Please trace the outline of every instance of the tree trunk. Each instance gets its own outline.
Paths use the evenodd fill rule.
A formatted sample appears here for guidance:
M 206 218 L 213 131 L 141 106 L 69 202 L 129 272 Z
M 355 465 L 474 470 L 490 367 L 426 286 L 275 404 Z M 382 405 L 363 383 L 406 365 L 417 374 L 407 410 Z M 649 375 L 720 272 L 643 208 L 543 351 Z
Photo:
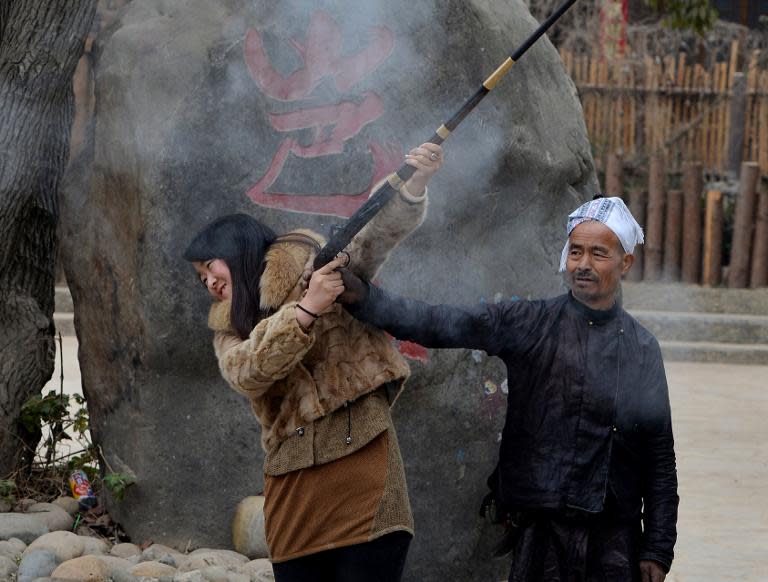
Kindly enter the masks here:
M 55 351 L 53 322 L 55 263 L 57 247 L 58 189 L 68 156 L 69 133 L 73 115 L 72 78 L 94 15 L 95 0 L 14 0 L 0 4 L 0 241 L 0 354 L 0 477 L 15 470 L 21 452 L 19 435 L 16 427 L 23 403 L 32 395 L 39 393 L 53 372 Z

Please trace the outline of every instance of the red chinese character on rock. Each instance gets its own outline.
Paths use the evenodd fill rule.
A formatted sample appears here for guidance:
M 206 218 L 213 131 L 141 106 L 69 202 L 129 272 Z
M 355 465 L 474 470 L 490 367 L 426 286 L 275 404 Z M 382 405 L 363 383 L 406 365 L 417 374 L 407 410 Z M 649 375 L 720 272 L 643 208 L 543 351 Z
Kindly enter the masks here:
M 278 179 L 290 154 L 303 159 L 342 154 L 348 140 L 358 135 L 362 128 L 378 119 L 384 112 L 383 101 L 374 92 L 366 91 L 353 100 L 344 100 L 326 105 L 299 107 L 291 112 L 269 114 L 270 123 L 275 130 L 288 135 L 283 139 L 266 172 L 246 194 L 256 203 L 271 208 L 348 217 L 365 201 L 374 185 L 402 163 L 403 150 L 399 144 L 383 144 L 372 140 L 368 145 L 374 163 L 371 181 L 364 191 L 352 194 L 307 195 L 299 193 L 271 193 L 267 191 Z M 393 52 L 394 36 L 386 27 L 371 27 L 367 46 L 354 55 L 343 55 L 341 30 L 331 16 L 319 10 L 311 17 L 304 45 L 292 39 L 291 44 L 300 56 L 303 66 L 285 77 L 275 70 L 266 53 L 259 31 L 252 29 L 247 33 L 245 43 L 245 60 L 252 77 L 260 89 L 271 98 L 285 102 L 299 102 L 310 97 L 321 82 L 329 78 L 339 93 L 347 93 L 360 81 L 375 70 Z M 290 132 L 312 129 L 313 139 L 309 145 L 302 146 Z

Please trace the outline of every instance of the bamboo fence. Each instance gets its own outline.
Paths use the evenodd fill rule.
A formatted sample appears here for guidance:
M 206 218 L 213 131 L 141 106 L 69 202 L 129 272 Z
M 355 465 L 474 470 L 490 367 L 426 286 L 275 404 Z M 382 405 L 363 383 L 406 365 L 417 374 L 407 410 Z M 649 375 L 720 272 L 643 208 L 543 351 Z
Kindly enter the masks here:
M 768 69 L 759 68 L 759 51 L 740 58 L 738 40 L 731 45 L 728 57 L 708 68 L 687 62 L 686 53 L 660 58 L 645 57 L 641 60 L 609 61 L 588 55 L 577 55 L 567 51 L 561 53 L 565 67 L 579 91 L 588 132 L 598 161 L 607 155 L 618 151 L 629 165 L 645 165 L 654 152 L 665 152 L 669 171 L 680 171 L 683 162 L 693 160 L 702 161 L 705 173 L 711 176 L 723 175 L 727 168 L 727 145 L 731 128 L 729 110 L 733 96 L 734 74 L 742 71 L 746 78 L 746 97 L 744 118 L 742 159 L 758 162 L 762 175 L 768 175 Z M 740 60 L 744 70 L 738 70 Z

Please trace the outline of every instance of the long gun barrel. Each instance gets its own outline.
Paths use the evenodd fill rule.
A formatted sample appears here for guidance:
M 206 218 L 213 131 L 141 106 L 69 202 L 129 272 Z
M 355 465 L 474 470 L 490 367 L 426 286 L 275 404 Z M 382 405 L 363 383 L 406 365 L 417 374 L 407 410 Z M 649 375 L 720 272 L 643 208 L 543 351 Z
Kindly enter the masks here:
M 415 172 L 415 168 L 404 163 L 397 171 L 389 175 L 383 183 L 347 221 L 344 225 L 336 229 L 326 244 L 318 253 L 313 262 L 314 269 L 318 269 L 329 262 L 348 246 L 353 238 L 391 199 L 400 188 Z M 428 141 L 437 144 L 443 143 L 464 119 L 497 84 L 500 80 L 535 42 L 578 0 L 567 0 L 526 39 L 483 83 L 479 89 L 470 97 L 452 117 L 438 128 Z

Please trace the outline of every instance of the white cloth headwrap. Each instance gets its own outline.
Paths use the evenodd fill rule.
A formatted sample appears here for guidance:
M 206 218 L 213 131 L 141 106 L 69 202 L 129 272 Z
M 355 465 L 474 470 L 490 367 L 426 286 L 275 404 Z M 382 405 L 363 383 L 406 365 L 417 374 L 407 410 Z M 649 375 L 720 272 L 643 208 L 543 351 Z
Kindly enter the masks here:
M 567 236 L 569 237 L 574 228 L 585 221 L 594 220 L 603 223 L 615 233 L 622 245 L 625 252 L 629 254 L 633 254 L 635 246 L 644 242 L 643 230 L 634 218 L 621 198 L 612 197 L 610 198 L 601 198 L 585 203 L 569 215 L 567 226 Z M 569 242 L 567 239 L 561 256 L 560 271 L 565 271 L 567 258 L 569 251 Z

